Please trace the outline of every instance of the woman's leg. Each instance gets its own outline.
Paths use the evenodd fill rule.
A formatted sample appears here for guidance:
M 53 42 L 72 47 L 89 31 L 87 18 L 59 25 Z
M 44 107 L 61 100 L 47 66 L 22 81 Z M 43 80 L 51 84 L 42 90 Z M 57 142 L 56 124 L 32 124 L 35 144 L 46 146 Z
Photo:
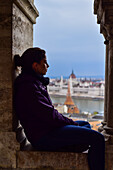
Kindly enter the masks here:
M 56 130 L 44 137 L 43 138 L 35 147 L 40 150 L 49 151 L 56 151 L 63 147 L 68 146 L 75 146 L 79 145 L 83 146 L 90 145 L 89 151 L 88 154 L 88 158 L 90 169 L 91 170 L 104 170 L 104 165 L 105 159 L 104 161 L 105 149 L 105 144 L 103 135 L 98 132 L 85 127 L 76 126 L 70 125 L 66 125 L 68 126 L 65 126 Z

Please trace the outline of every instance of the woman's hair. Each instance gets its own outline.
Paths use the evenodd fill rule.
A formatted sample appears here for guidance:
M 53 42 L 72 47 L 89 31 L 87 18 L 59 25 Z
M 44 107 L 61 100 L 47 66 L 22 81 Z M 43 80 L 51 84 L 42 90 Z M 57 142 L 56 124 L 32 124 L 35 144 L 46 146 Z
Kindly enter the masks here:
M 22 55 L 21 58 L 19 55 L 15 55 L 14 57 L 15 67 L 20 66 L 22 67 L 22 71 L 28 71 L 32 70 L 32 64 L 35 62 L 40 63 L 40 62 L 44 57 L 45 59 L 45 53 L 47 53 L 43 50 L 37 47 L 33 48 L 30 48 L 25 51 Z

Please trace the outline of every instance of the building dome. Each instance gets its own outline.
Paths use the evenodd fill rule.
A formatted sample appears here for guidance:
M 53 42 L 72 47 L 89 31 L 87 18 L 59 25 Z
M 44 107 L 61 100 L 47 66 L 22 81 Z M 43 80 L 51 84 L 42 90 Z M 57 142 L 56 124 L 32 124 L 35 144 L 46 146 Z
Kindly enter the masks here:
M 76 78 L 76 77 L 72 69 L 72 72 L 70 76 L 68 77 L 74 79 Z

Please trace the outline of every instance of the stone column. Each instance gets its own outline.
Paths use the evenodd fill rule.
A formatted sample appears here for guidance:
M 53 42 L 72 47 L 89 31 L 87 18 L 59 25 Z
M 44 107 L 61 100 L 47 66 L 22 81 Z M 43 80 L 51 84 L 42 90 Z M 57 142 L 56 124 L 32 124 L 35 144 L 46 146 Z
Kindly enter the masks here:
M 16 135 L 14 131 L 13 133 L 13 104 L 12 100 L 13 96 L 13 71 L 14 73 L 13 66 L 13 55 L 15 54 L 19 54 L 21 55 L 26 48 L 34 46 L 33 45 L 33 25 L 36 21 L 36 17 L 38 16 L 38 12 L 35 7 L 33 3 L 33 1 L 29 0 L 13 0 L 15 1 L 9 0 L 0 0 L 0 168 L 16 168 L 16 152 L 19 148 L 19 145 L 16 140 Z
M 108 83 L 109 85 L 108 78 L 108 73 L 109 69 L 108 65 L 109 61 L 109 41 L 107 40 L 105 40 L 104 43 L 106 46 L 105 62 L 105 86 L 104 101 L 104 120 L 102 122 L 102 127 L 101 125 L 98 129 L 98 131 L 104 134 L 105 132 L 104 127 L 107 123 L 107 119 L 108 107 L 109 103 L 108 102 Z M 104 37 L 107 37 L 105 35 L 107 34 L 104 34 Z M 105 33 L 106 33 L 105 29 L 104 32 Z
M 106 144 L 105 153 L 105 169 L 108 170 L 113 170 L 113 131 L 113 0 L 94 0 L 94 13 L 97 14 L 97 23 L 100 24 L 101 32 L 104 35 L 105 39 L 109 40 L 109 44 L 105 40 L 106 46 L 106 64 L 105 83 L 105 101 L 104 110 L 105 112 L 103 125 L 105 125 L 101 128 L 105 129 L 102 132 L 105 137 Z
M 107 111 L 108 109 L 107 113 L 108 111 L 107 116 L 107 126 L 111 128 L 113 128 L 113 39 L 110 39 L 109 42 L 109 58 L 108 69 L 109 67 L 108 76 L 108 83 L 109 81 L 108 86 L 108 94 L 107 98 L 108 102 L 108 106 Z
M 106 46 L 106 54 L 105 59 L 106 57 L 105 62 L 105 88 L 104 101 L 104 118 L 103 125 L 106 125 L 107 121 L 107 116 L 108 102 L 108 68 L 109 70 L 108 66 L 108 62 L 109 56 L 108 58 L 109 52 L 109 42 L 107 39 L 104 43 Z
M 108 54 L 109 52 L 108 56 L 109 60 L 108 58 L 108 83 L 107 81 L 108 85 L 107 92 L 108 92 L 107 99 L 107 125 L 104 126 L 105 133 L 104 133 L 106 141 L 106 150 L 105 154 L 106 162 L 106 170 L 112 170 L 113 168 L 113 163 L 112 165 L 113 159 L 113 40 L 112 36 L 110 36 L 109 41 L 109 47 Z

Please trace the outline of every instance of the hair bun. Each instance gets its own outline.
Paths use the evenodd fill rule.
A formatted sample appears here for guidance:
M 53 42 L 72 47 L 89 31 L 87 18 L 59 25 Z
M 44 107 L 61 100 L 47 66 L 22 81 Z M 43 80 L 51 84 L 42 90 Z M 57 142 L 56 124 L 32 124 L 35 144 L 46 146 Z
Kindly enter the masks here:
M 19 56 L 18 54 L 14 56 L 15 67 L 20 66 L 22 66 L 22 57 L 21 59 L 20 54 Z

